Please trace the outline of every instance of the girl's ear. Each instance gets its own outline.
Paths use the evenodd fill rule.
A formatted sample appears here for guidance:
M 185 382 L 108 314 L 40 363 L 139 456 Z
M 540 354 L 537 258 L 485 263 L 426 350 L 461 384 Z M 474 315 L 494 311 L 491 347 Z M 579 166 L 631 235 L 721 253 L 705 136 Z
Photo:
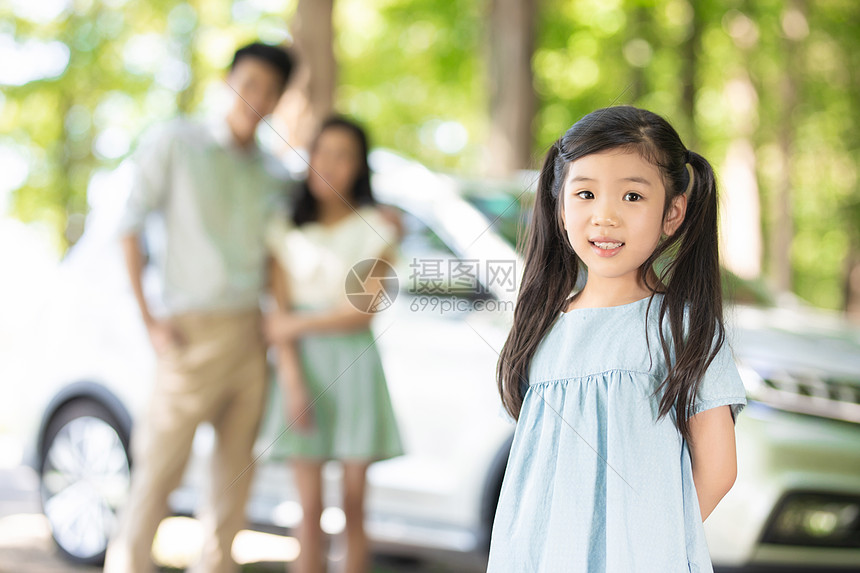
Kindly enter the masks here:
M 558 196 L 559 216 L 559 221 L 560 225 L 565 233 L 567 230 L 566 226 L 565 207 L 565 203 L 564 184 L 561 184 Z
M 668 236 L 672 236 L 684 221 L 687 207 L 687 195 L 682 193 L 676 196 L 672 201 L 665 215 L 663 225 L 663 233 Z

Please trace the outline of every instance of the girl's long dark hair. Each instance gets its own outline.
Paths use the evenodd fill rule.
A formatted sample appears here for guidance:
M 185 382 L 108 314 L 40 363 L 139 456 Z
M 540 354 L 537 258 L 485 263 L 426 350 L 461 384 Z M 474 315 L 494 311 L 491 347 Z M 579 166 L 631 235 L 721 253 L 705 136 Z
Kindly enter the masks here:
M 708 367 L 725 340 L 717 236 L 717 207 L 715 175 L 711 166 L 703 157 L 686 149 L 677 133 L 666 120 L 654 113 L 629 106 L 616 106 L 592 112 L 573 125 L 550 149 L 541 168 L 533 216 L 526 244 L 524 273 L 514 313 L 514 323 L 498 361 L 497 382 L 504 407 L 514 419 L 518 419 L 527 387 L 529 365 L 538 345 L 564 308 L 577 283 L 581 265 L 562 226 L 562 186 L 569 163 L 587 155 L 614 149 L 635 151 L 659 169 L 666 191 L 664 214 L 676 196 L 688 192 L 686 216 L 673 235 L 664 239 L 640 269 L 640 280 L 652 291 L 649 310 L 655 293 L 665 292 L 659 311 L 659 340 L 669 372 L 657 390 L 660 396 L 659 417 L 667 416 L 675 407 L 677 427 L 684 439 L 690 439 L 688 421 L 700 383 Z M 662 325 L 669 326 L 668 341 Z
M 370 170 L 368 162 L 369 143 L 366 133 L 360 125 L 350 120 L 340 116 L 331 116 L 323 122 L 311 146 L 311 153 L 315 149 L 322 134 L 330 129 L 341 129 L 347 131 L 354 138 L 358 148 L 359 159 L 361 163 L 359 173 L 349 194 L 344 196 L 356 207 L 375 203 L 370 182 Z M 306 180 L 299 185 L 293 204 L 292 214 L 293 222 L 297 226 L 316 221 L 319 215 L 318 210 L 318 202 L 311 192 Z M 340 194 L 345 190 L 336 189 Z

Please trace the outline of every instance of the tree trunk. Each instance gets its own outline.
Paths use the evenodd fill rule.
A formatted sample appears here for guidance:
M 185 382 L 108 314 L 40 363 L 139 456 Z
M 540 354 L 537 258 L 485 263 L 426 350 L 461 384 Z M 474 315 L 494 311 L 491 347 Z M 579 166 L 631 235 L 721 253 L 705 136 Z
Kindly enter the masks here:
M 198 103 L 198 92 L 200 85 L 200 77 L 198 73 L 201 67 L 200 51 L 194 49 L 198 40 L 199 28 L 199 19 L 195 19 L 194 27 L 185 33 L 174 36 L 174 40 L 181 42 L 182 58 L 188 63 L 190 76 L 187 86 L 176 94 L 176 103 L 178 112 L 183 115 L 190 115 Z M 198 14 L 201 10 L 199 1 L 193 0 L 187 2 Z
M 757 179 L 757 158 L 753 142 L 758 122 L 759 95 L 749 73 L 751 52 L 758 47 L 758 37 L 749 27 L 737 25 L 749 18 L 744 14 L 738 14 L 729 26 L 734 41 L 742 57 L 741 65 L 736 69 L 726 69 L 729 78 L 724 87 L 725 98 L 731 109 L 731 125 L 732 139 L 728 146 L 721 172 L 722 177 L 720 209 L 720 244 L 723 266 L 743 279 L 755 279 L 761 275 L 761 268 L 763 247 L 762 242 L 760 196 Z
M 843 225 L 848 230 L 849 246 L 846 258 L 844 285 L 844 307 L 846 316 L 856 324 L 860 325 L 860 199 L 855 194 L 846 209 L 842 210 L 845 216 Z M 856 130 L 851 130 L 846 147 L 850 149 L 860 149 L 860 138 Z M 860 75 L 855 71 L 851 76 L 850 93 L 860 93 Z M 860 163 L 855 154 L 855 164 Z M 855 11 L 860 15 L 860 10 Z M 854 113 L 856 118 L 856 107 Z
M 691 14 L 688 35 L 681 47 L 682 60 L 681 79 L 681 109 L 687 133 L 685 138 L 688 148 L 699 149 L 699 136 L 695 121 L 695 100 L 697 84 L 696 76 L 701 45 L 701 34 L 703 26 L 702 15 L 702 7 L 695 2 L 690 4 Z
M 797 104 L 799 79 L 801 73 L 798 49 L 798 39 L 785 36 L 783 42 L 786 61 L 783 67 L 783 76 L 778 87 L 781 103 L 777 145 L 781 159 L 781 168 L 779 181 L 771 197 L 770 208 L 772 219 L 769 236 L 770 254 L 770 280 L 777 291 L 786 292 L 791 290 L 792 282 L 791 247 L 794 235 L 792 200 L 793 193 L 792 162 L 794 143 L 794 131 L 793 114 Z M 796 10 L 805 16 L 802 2 L 792 1 L 785 10 Z
M 720 207 L 721 211 L 719 220 L 721 259 L 724 267 L 744 279 L 755 279 L 761 275 L 762 245 L 760 199 L 756 175 L 757 157 L 749 134 L 738 133 L 729 145 L 722 171 L 722 184 L 720 190 Z
M 844 291 L 845 300 L 844 301 L 845 311 L 847 318 L 860 325 L 860 250 L 853 245 L 847 256 L 846 265 Z
M 275 114 L 288 127 L 288 140 L 292 146 L 308 147 L 322 121 L 333 112 L 337 72 L 333 46 L 334 38 L 332 17 L 334 0 L 299 0 L 292 24 L 294 43 L 293 49 L 298 60 L 298 65 L 288 91 Z
M 534 46 L 534 33 L 537 5 L 535 0 L 490 0 L 489 51 L 489 91 L 491 124 L 488 143 L 487 173 L 494 176 L 505 176 L 523 168 L 531 167 L 533 136 L 532 125 L 536 104 L 531 63 Z
M 629 42 L 633 40 L 644 40 L 650 42 L 651 39 L 647 33 L 649 26 L 653 26 L 653 21 L 649 21 L 649 11 L 645 10 L 642 6 L 638 5 L 630 11 L 630 24 L 626 27 L 629 33 L 626 41 Z M 647 93 L 647 82 L 644 69 L 648 62 L 643 61 L 634 63 L 628 59 L 631 74 L 630 89 L 627 93 L 629 100 L 633 105 L 637 105 L 642 97 Z M 627 46 L 623 47 L 626 53 Z

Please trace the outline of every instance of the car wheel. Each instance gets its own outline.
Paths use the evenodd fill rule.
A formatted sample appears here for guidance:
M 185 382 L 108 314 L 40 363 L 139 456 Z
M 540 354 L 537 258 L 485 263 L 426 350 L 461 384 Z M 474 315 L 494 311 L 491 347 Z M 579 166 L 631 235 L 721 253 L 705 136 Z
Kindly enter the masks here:
M 54 540 L 61 551 L 70 561 L 83 564 L 100 564 L 103 560 L 108 540 L 115 526 L 117 509 L 126 499 L 129 485 L 130 469 L 128 438 L 115 416 L 103 404 L 90 400 L 75 400 L 63 406 L 54 414 L 46 428 L 40 472 L 40 491 L 43 510 L 50 523 Z

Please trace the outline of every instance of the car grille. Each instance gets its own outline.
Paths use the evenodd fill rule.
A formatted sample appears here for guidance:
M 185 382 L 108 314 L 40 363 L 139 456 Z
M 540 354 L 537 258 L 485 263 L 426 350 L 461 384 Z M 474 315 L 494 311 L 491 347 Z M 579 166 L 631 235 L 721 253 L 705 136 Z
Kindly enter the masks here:
M 786 410 L 856 423 L 860 423 L 860 382 L 848 379 L 782 375 L 764 378 L 753 393 L 755 399 Z

